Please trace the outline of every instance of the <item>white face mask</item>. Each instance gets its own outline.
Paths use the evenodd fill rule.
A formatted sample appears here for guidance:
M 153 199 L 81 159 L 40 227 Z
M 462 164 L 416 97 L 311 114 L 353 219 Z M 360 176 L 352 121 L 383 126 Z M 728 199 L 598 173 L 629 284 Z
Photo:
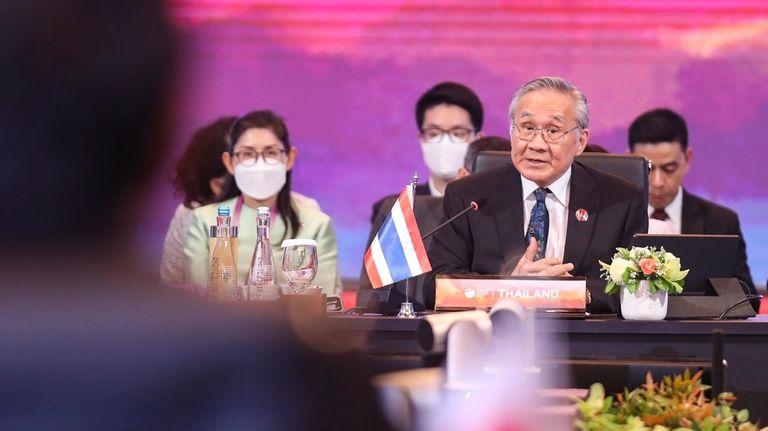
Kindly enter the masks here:
M 277 194 L 281 189 L 286 181 L 287 168 L 285 163 L 280 162 L 273 164 L 267 164 L 262 157 L 258 157 L 256 163 L 250 166 L 239 164 L 234 167 L 234 176 L 236 184 L 242 193 L 257 200 L 264 200 Z
M 432 174 L 440 178 L 448 180 L 454 179 L 457 176 L 459 168 L 463 166 L 464 158 L 469 145 L 469 142 L 452 142 L 447 133 L 443 133 L 442 135 L 426 142 L 421 142 L 425 162 Z

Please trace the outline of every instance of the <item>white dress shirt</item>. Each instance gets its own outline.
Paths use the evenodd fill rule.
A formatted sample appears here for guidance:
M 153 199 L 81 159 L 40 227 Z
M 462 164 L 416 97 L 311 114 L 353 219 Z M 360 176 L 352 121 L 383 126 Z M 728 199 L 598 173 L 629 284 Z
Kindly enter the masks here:
M 570 192 L 571 167 L 563 175 L 550 185 L 544 188 L 548 188 L 552 193 L 547 193 L 545 202 L 549 215 L 549 225 L 545 255 L 546 258 L 555 257 L 563 260 L 567 230 L 568 212 L 568 207 Z M 524 235 L 526 234 L 531 216 L 531 213 L 536 201 L 534 192 L 539 186 L 522 176 L 521 177 L 524 205 L 524 220 L 523 229 Z
M 649 227 L 648 233 L 653 234 L 681 234 L 682 218 L 682 204 L 683 196 L 682 185 L 673 200 L 664 210 L 667 213 L 668 219 L 664 221 L 652 219 L 650 218 L 655 209 L 655 208 L 648 204 Z
M 444 193 L 440 192 L 437 188 L 434 183 L 431 174 L 428 180 L 428 184 L 430 192 L 430 195 L 436 197 L 443 197 Z

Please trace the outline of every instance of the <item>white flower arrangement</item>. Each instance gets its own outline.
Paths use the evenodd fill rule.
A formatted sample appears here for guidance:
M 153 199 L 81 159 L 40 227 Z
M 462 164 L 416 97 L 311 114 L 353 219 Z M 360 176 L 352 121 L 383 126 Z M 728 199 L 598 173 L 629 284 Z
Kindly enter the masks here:
M 600 261 L 601 268 L 601 277 L 608 281 L 604 291 L 609 294 L 618 293 L 620 287 L 625 285 L 632 294 L 636 292 L 642 280 L 648 280 L 649 289 L 650 293 L 655 293 L 659 290 L 664 290 L 671 294 L 678 294 L 683 291 L 684 279 L 690 270 L 681 270 L 680 259 L 671 253 L 665 251 L 663 247 L 659 250 L 654 247 L 634 247 L 630 249 L 617 248 L 610 265 Z

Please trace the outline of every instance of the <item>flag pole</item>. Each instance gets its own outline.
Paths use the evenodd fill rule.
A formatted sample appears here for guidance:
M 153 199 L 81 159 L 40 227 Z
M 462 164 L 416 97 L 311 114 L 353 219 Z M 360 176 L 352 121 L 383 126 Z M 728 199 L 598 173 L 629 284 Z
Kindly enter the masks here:
M 412 304 L 409 299 L 409 292 L 411 289 L 414 277 L 410 277 L 406 279 L 405 292 L 405 302 L 401 304 L 401 307 L 397 317 L 402 318 L 415 318 L 416 316 Z M 415 215 L 415 188 L 419 180 L 418 172 L 414 172 L 410 184 L 411 186 L 409 191 L 411 204 Z

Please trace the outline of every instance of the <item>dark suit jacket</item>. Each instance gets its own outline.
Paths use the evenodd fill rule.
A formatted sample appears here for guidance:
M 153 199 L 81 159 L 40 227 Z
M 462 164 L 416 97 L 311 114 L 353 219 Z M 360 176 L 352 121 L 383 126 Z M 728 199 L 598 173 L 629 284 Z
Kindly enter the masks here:
M 449 273 L 510 274 L 526 249 L 524 233 L 524 208 L 520 175 L 513 166 L 509 165 L 478 173 L 450 183 L 443 198 L 445 218 L 455 214 L 474 200 L 479 204 L 479 210 L 460 218 L 436 234 L 429 251 L 433 274 Z M 587 276 L 592 299 L 589 309 L 593 313 L 617 311 L 617 300 L 603 293 L 605 283 L 599 279 L 600 268 L 597 260 L 608 262 L 618 246 L 629 246 L 633 233 L 647 232 L 648 218 L 642 190 L 621 178 L 595 170 L 575 162 L 572 170 L 564 260 L 574 264 L 573 275 Z M 434 306 L 434 274 L 424 283 L 428 306 Z M 590 214 L 587 221 L 578 221 L 574 214 L 577 209 L 584 209 Z
M 376 216 L 380 213 L 382 205 L 385 200 L 397 197 L 399 195 L 389 195 L 380 199 L 373 204 L 372 208 L 371 221 L 372 225 L 374 224 Z M 417 196 L 425 195 L 430 196 L 431 194 L 428 183 L 417 184 L 413 193 Z M 388 211 L 391 207 L 391 203 L 389 206 L 385 205 L 386 211 Z
M 730 234 L 739 235 L 740 242 L 737 260 L 736 277 L 748 285 L 747 294 L 757 294 L 747 263 L 746 246 L 742 234 L 737 214 L 731 210 L 683 190 L 681 234 Z
M 405 281 L 395 283 L 391 288 L 373 289 L 363 263 L 359 281 L 359 291 L 357 299 L 357 306 L 363 306 L 370 305 L 377 308 L 373 311 L 389 314 L 396 314 L 400 305 L 405 299 Z M 421 235 L 428 233 L 440 223 L 442 216 L 442 198 L 416 194 L 414 202 L 414 213 Z M 367 250 L 389 213 L 397 198 L 395 195 L 382 199 L 379 203 L 379 210 L 374 217 L 366 246 Z M 425 309 L 424 304 L 423 284 L 425 276 L 421 275 L 415 278 L 410 296 L 410 300 L 418 311 Z M 429 247 L 432 237 L 424 240 L 425 249 Z

